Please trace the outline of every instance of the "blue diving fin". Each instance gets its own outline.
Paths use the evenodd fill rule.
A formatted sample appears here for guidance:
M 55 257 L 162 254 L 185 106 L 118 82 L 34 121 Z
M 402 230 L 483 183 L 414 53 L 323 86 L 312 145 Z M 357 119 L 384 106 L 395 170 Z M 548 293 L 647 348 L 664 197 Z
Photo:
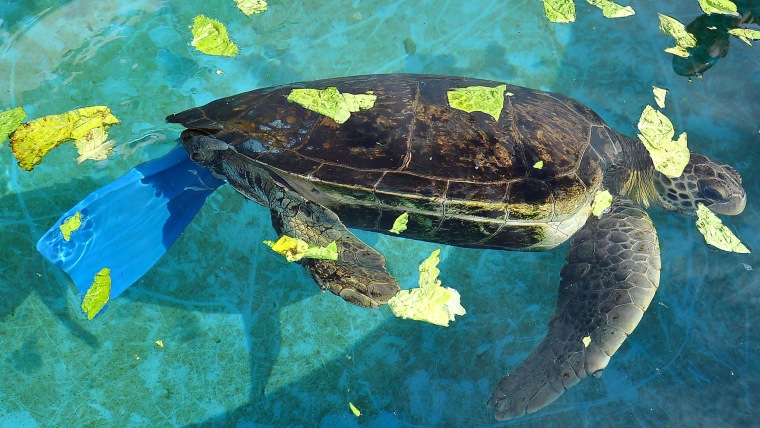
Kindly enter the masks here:
M 202 207 L 207 197 L 225 182 L 214 177 L 210 171 L 193 163 L 182 147 L 177 147 L 165 156 L 139 165 L 120 178 L 92 193 L 63 215 L 57 222 L 37 243 L 37 249 L 50 261 L 68 273 L 79 291 L 84 295 L 92 284 L 96 274 L 103 268 L 110 268 L 111 284 L 110 299 L 115 298 L 135 282 L 152 267 L 173 243 Z M 65 239 L 61 227 L 67 219 L 74 217 L 77 212 L 81 213 L 80 218 L 81 225 L 70 233 L 70 239 Z

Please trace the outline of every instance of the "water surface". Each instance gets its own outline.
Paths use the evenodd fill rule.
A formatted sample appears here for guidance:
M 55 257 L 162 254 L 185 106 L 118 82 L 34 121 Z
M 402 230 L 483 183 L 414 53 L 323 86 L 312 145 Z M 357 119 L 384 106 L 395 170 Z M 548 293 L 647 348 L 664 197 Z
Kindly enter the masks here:
M 643 106 L 652 103 L 651 85 L 669 88 L 667 113 L 678 131 L 688 131 L 690 148 L 734 165 L 742 175 L 749 197 L 746 211 L 726 222 L 756 254 L 729 254 L 707 247 L 691 219 L 652 212 L 662 247 L 662 285 L 642 322 L 599 379 L 584 381 L 545 410 L 512 423 L 516 426 L 750 426 L 760 417 L 760 361 L 758 252 L 760 137 L 760 50 L 733 38 L 728 55 L 699 80 L 676 76 L 664 51 L 672 42 L 658 33 L 657 11 L 689 23 L 701 13 L 695 0 L 674 5 L 638 0 L 635 17 L 610 21 L 584 2 L 578 2 L 578 22 L 564 25 L 548 24 L 539 1 L 271 1 L 268 13 L 247 18 L 229 1 L 42 1 L 0 1 L 0 110 L 22 105 L 31 119 L 87 105 L 109 105 L 122 124 L 111 129 L 118 152 L 107 161 L 76 164 L 74 147 L 61 146 L 30 174 L 17 168 L 6 143 L 0 151 L 0 426 L 486 426 L 496 424 L 485 403 L 497 381 L 521 362 L 541 339 L 554 305 L 567 244 L 549 253 L 526 254 L 441 247 L 443 283 L 459 290 L 468 313 L 448 329 L 396 319 L 386 307 L 375 312 L 356 308 L 319 289 L 299 266 L 287 264 L 260 242 L 275 237 L 266 209 L 244 200 L 227 186 L 216 192 L 163 260 L 91 322 L 79 311 L 80 296 L 65 274 L 38 255 L 33 245 L 61 214 L 92 191 L 141 163 L 170 151 L 181 129 L 163 122 L 166 115 L 234 93 L 288 82 L 367 73 L 409 72 L 466 75 L 564 93 L 590 106 L 617 130 L 632 136 Z M 437 245 L 356 232 L 388 258 L 388 268 L 406 288 L 416 283 L 417 266 Z M 192 17 L 202 13 L 225 22 L 241 53 L 235 59 L 205 56 L 189 46 Z M 358 419 L 349 411 L 349 401 L 363 411 Z

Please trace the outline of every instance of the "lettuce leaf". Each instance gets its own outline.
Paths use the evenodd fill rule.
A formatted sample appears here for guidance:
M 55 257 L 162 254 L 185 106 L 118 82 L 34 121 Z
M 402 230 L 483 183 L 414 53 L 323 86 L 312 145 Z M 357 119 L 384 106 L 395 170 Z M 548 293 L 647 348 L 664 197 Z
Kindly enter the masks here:
M 337 260 L 338 256 L 337 243 L 334 241 L 323 247 L 317 245 L 308 243 L 300 239 L 291 237 L 284 234 L 277 242 L 267 240 L 263 242 L 274 251 L 284 256 L 288 262 L 298 261 L 304 258 L 322 259 L 331 260 Z
M 466 310 L 460 305 L 460 294 L 454 289 L 441 286 L 441 282 L 438 278 L 440 271 L 438 267 L 440 250 L 436 249 L 419 267 L 420 277 L 418 282 L 419 288 L 399 291 L 394 297 L 389 300 L 388 304 L 395 316 L 402 318 L 423 321 L 442 326 L 448 326 L 450 321 L 454 321 L 456 315 L 466 315 Z

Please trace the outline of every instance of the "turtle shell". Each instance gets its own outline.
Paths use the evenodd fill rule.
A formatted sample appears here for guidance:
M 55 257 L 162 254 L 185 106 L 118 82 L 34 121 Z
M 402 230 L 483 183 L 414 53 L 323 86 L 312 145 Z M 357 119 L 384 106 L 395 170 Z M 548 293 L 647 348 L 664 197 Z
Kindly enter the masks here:
M 305 196 L 331 208 L 347 226 L 383 232 L 390 228 L 395 218 L 403 212 L 410 212 L 408 237 L 465 246 L 522 249 L 547 249 L 562 243 L 586 222 L 594 192 L 601 186 L 603 167 L 619 146 L 619 134 L 608 128 L 597 114 L 569 97 L 507 84 L 498 120 L 488 113 L 452 107 L 447 93 L 457 88 L 483 87 L 494 88 L 504 83 L 460 77 L 397 74 L 336 78 L 255 90 L 222 99 L 168 117 L 167 121 L 184 125 L 183 142 L 200 133 L 222 140 L 235 148 L 224 156 L 239 156 L 273 172 Z M 293 89 L 324 89 L 334 87 L 342 94 L 370 94 L 376 97 L 371 107 L 353 112 L 343 123 L 287 99 Z

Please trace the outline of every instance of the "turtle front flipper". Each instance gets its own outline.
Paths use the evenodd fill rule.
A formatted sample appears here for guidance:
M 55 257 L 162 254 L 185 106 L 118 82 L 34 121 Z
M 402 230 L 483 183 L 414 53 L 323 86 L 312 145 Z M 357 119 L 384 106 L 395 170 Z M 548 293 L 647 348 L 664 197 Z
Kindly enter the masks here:
M 655 229 L 646 212 L 629 200 L 616 197 L 609 211 L 600 219 L 592 216 L 574 238 L 565 265 L 562 270 L 557 306 L 549 324 L 547 335 L 522 365 L 501 380 L 487 403 L 496 409 L 495 417 L 499 420 L 508 420 L 534 412 L 554 401 L 565 391 L 589 375 L 599 377 L 612 356 L 638 324 L 656 292 L 660 277 L 660 251 Z
M 304 266 L 323 291 L 328 290 L 349 302 L 360 306 L 375 308 L 385 303 L 400 290 L 397 282 L 385 268 L 385 258 L 380 254 L 358 238 L 345 227 L 335 213 L 319 204 L 304 198 L 296 192 L 281 186 L 276 196 L 270 199 L 270 205 L 273 225 L 279 235 L 287 235 L 315 244 L 325 246 L 336 240 L 339 253 L 338 260 L 302 259 L 299 263 Z

